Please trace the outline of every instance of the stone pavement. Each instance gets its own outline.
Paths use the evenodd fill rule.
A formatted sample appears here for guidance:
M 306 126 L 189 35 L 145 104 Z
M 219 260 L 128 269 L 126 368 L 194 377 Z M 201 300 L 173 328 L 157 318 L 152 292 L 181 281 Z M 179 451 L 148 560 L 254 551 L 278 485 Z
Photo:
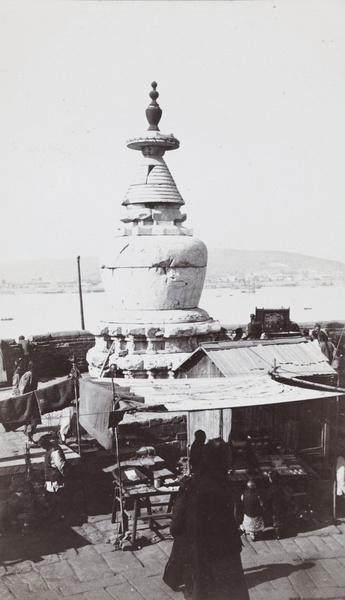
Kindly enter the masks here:
M 31 534 L 22 536 L 20 532 L 4 534 L 1 538 L 0 596 L 2 600 L 161 600 L 183 600 L 182 592 L 174 592 L 162 582 L 162 574 L 172 547 L 167 521 L 154 534 L 141 521 L 138 538 L 143 544 L 140 549 L 123 551 L 115 548 L 116 524 L 111 524 L 109 515 L 91 515 L 84 522 L 74 514 L 55 524 L 45 524 Z M 304 599 L 345 600 L 345 521 L 339 521 L 336 526 L 330 525 L 324 528 L 281 540 L 268 539 L 254 543 L 245 537 L 242 558 L 247 583 L 251 600 L 291 600 Z

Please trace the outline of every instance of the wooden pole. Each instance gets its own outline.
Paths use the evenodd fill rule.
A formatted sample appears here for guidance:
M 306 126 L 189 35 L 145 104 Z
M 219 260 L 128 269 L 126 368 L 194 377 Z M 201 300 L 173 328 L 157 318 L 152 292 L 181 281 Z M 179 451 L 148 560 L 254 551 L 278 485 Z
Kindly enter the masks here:
M 80 374 L 76 366 L 75 362 L 75 358 L 73 356 L 72 363 L 71 375 L 73 379 L 74 389 L 74 393 L 76 409 L 76 419 L 77 437 L 78 449 L 78 453 L 81 457 L 81 437 L 80 432 L 79 413 L 79 409 L 78 388 L 77 381 Z
M 81 279 L 80 260 L 80 256 L 77 257 L 78 275 L 79 295 L 80 303 L 81 323 L 81 330 L 85 330 L 84 314 L 83 305 L 82 292 Z
M 121 467 L 119 453 L 118 428 L 117 426 L 113 428 L 113 436 L 115 440 L 115 447 L 117 463 L 117 469 L 119 481 L 119 487 L 118 485 L 119 493 L 120 514 L 121 520 L 122 533 L 124 536 L 126 532 L 125 529 L 125 520 L 123 498 L 122 492 L 121 471 Z M 115 365 L 112 365 L 110 370 L 111 372 L 111 377 L 113 397 L 113 408 L 115 411 L 117 402 L 114 381 L 114 375 Z
M 109 359 L 111 353 L 113 349 L 115 343 L 113 341 L 110 346 L 100 372 L 99 377 L 101 378 L 103 375 L 104 371 Z M 112 380 L 113 382 L 113 378 L 112 376 Z M 114 391 L 113 389 L 113 393 L 114 395 Z M 113 374 L 113 371 L 112 372 Z

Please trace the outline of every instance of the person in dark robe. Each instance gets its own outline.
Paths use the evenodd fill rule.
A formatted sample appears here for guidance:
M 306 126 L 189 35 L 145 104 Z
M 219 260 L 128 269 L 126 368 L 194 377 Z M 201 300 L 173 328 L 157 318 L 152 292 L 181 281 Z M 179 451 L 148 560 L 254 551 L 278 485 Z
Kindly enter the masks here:
M 242 339 L 243 335 L 243 330 L 240 326 L 240 328 L 235 329 L 235 334 L 232 340 L 233 341 L 240 341 Z
M 250 321 L 247 326 L 247 335 L 245 339 L 260 339 L 262 332 L 262 325 L 261 321 L 256 320 L 255 314 L 251 314 L 250 317 Z
M 193 590 L 193 583 L 191 561 L 191 555 L 187 536 L 186 505 L 186 499 L 187 489 L 191 481 L 191 477 L 185 475 L 181 480 L 178 494 L 173 506 L 173 513 L 170 528 L 170 532 L 174 540 L 171 553 L 163 574 L 163 581 L 174 591 L 184 591 L 185 598 L 190 598 Z
M 250 600 L 244 576 L 240 553 L 242 548 L 241 536 L 234 515 L 234 504 L 235 496 L 231 481 L 227 477 L 229 466 L 229 446 L 220 437 L 209 441 L 204 445 L 202 468 L 192 479 L 186 493 L 186 503 L 187 543 L 189 547 L 192 581 L 193 585 L 192 592 L 188 597 L 192 600 Z
M 200 466 L 202 460 L 203 454 L 203 449 L 205 444 L 206 438 L 206 433 L 202 430 L 198 430 L 194 434 L 195 438 L 191 446 L 190 455 L 190 465 L 192 473 L 196 473 Z

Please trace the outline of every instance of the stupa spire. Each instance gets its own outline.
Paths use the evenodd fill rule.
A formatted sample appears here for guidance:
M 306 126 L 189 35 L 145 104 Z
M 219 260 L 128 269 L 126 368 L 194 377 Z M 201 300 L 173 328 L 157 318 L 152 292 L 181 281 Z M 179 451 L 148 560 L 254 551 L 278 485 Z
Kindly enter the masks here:
M 145 112 L 149 125 L 147 131 L 142 135 L 128 140 L 127 145 L 128 148 L 141 151 L 144 156 L 150 155 L 153 156 L 163 156 L 165 151 L 172 150 L 179 148 L 180 143 L 178 139 L 175 138 L 173 134 L 162 134 L 158 126 L 162 115 L 162 110 L 157 102 L 159 95 L 157 89 L 157 84 L 154 80 L 151 85 L 152 89 L 149 94 L 151 101 Z
M 149 123 L 148 131 L 159 131 L 158 124 L 160 120 L 162 115 L 162 111 L 157 101 L 159 94 L 156 90 L 157 84 L 154 80 L 151 85 L 153 89 L 151 90 L 149 95 L 151 99 L 151 103 L 146 110 L 146 117 Z

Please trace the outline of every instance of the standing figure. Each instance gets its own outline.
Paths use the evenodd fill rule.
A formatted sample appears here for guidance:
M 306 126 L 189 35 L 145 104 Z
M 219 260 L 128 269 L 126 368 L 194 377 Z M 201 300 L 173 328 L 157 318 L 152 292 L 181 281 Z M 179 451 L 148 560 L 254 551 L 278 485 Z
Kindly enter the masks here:
M 337 514 L 338 512 L 340 517 L 344 515 L 345 501 L 345 449 L 339 451 L 335 460 L 334 467 L 334 471 L 336 487 L 336 496 Z
M 196 474 L 188 487 L 186 495 L 186 507 L 187 539 L 189 545 L 193 587 L 192 592 L 190 596 L 191 600 L 250 600 L 244 576 L 240 553 L 242 548 L 241 538 L 234 516 L 234 493 L 231 482 L 227 477 L 229 466 L 229 446 L 220 438 L 209 440 L 204 446 L 203 459 L 203 468 Z
M 21 376 L 18 386 L 19 390 L 19 394 L 22 395 L 37 390 L 38 384 L 38 380 L 35 371 L 34 363 L 30 361 L 28 364 L 28 368 L 26 372 Z M 24 429 L 24 433 L 28 436 L 30 442 L 33 442 L 33 435 L 36 431 L 37 425 L 40 421 L 32 421 L 26 425 Z
M 7 372 L 4 353 L 2 349 L 3 347 L 3 341 L 4 340 L 0 339 L 0 383 L 4 383 L 7 382 Z
M 285 527 L 286 504 L 285 499 L 284 492 L 280 484 L 280 480 L 279 473 L 274 471 L 269 474 L 269 480 L 270 484 L 266 494 L 266 508 L 271 517 L 273 526 L 276 534 L 276 538 L 279 539 L 283 536 Z
M 333 343 L 328 340 L 328 336 L 325 332 L 321 330 L 319 333 L 319 345 L 322 352 L 326 357 L 328 361 L 329 364 L 332 364 L 333 359 L 335 352 L 335 347 Z
M 190 455 L 190 464 L 192 473 L 196 473 L 198 470 L 202 461 L 203 451 L 206 439 L 206 433 L 202 430 L 198 430 L 194 434 L 195 438 L 191 446 Z
M 20 335 L 18 339 L 18 344 L 20 347 L 22 355 L 24 365 L 24 369 L 27 369 L 30 361 L 32 360 L 32 347 L 36 345 L 35 343 L 27 339 L 22 335 Z
M 240 328 L 235 329 L 235 334 L 233 338 L 232 337 L 232 341 L 240 341 L 242 338 L 243 334 L 243 330 L 240 326 Z
M 66 461 L 64 453 L 61 447 L 53 437 L 48 434 L 41 437 L 38 443 L 45 450 L 44 465 L 46 498 L 51 519 L 58 520 L 63 518 L 63 502 L 64 480 L 64 472 Z
M 19 386 L 20 380 L 23 373 L 23 369 L 22 360 L 20 359 L 15 362 L 15 369 L 13 373 L 12 380 L 12 396 L 18 396 L 20 395 Z
M 249 534 L 252 541 L 257 541 L 258 533 L 264 530 L 263 508 L 264 504 L 256 488 L 256 483 L 252 480 L 247 481 L 247 488 L 242 495 L 241 498 L 243 505 L 244 516 L 243 521 L 240 527 L 245 534 Z
M 255 315 L 251 313 L 250 317 L 250 321 L 247 326 L 247 335 L 245 339 L 260 339 L 262 332 L 262 325 L 261 321 L 257 321 Z

